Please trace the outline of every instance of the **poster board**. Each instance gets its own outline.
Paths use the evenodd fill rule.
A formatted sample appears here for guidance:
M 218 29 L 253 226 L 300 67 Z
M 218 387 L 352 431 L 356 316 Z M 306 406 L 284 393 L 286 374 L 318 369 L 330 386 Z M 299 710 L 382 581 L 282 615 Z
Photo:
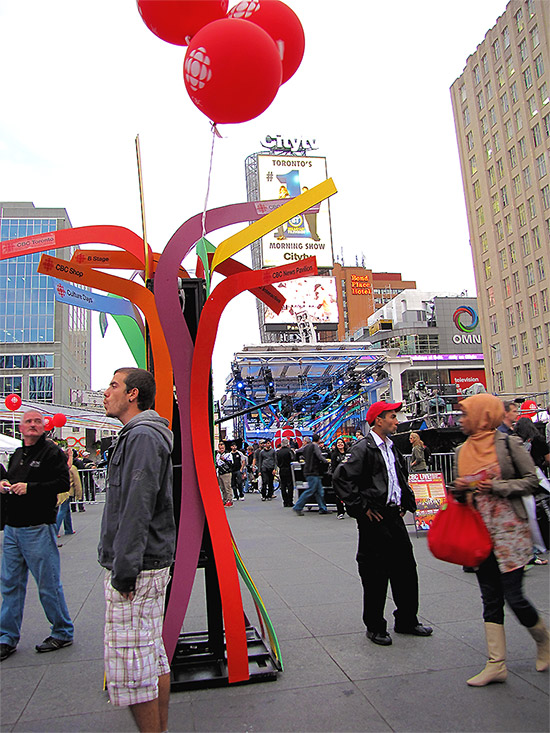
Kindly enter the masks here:
M 417 510 L 415 514 L 415 528 L 417 532 L 422 531 L 427 531 L 430 527 L 436 514 L 446 498 L 445 485 L 445 481 L 443 473 L 418 473 L 409 475 L 408 481 L 414 493 L 417 505 Z

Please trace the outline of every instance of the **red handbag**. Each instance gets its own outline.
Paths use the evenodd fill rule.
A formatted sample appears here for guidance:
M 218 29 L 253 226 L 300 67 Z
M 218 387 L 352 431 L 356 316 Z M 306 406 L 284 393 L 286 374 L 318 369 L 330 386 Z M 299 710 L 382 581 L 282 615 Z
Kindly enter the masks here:
M 449 493 L 446 503 L 442 505 L 435 517 L 427 534 L 428 546 L 433 555 L 440 560 L 469 567 L 477 567 L 488 557 L 492 549 L 492 541 L 486 526 L 477 510 L 468 504 L 459 503 Z

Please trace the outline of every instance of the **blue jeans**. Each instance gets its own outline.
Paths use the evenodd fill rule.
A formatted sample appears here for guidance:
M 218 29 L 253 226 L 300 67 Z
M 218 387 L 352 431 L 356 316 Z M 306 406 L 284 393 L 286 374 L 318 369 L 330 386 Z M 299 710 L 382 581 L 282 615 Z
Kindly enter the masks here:
M 56 528 L 57 534 L 59 534 L 62 523 L 64 524 L 64 530 L 65 534 L 73 534 L 74 532 L 72 522 L 70 507 L 70 499 L 68 499 L 58 507 L 58 511 L 56 521 Z
M 303 491 L 293 508 L 297 511 L 301 511 L 310 498 L 315 495 L 320 511 L 327 511 L 327 507 L 324 498 L 324 488 L 322 485 L 321 477 L 316 475 L 308 475 L 307 478 L 308 488 Z
M 60 561 L 55 526 L 54 524 L 42 525 L 18 528 L 7 525 L 4 530 L 3 552 L 1 568 L 0 587 L 2 598 L 2 606 L 0 612 L 0 642 L 15 646 L 19 642 L 29 569 L 37 584 L 40 601 L 47 617 L 51 624 L 51 635 L 60 640 L 73 640 L 74 626 L 70 618 L 60 579 Z

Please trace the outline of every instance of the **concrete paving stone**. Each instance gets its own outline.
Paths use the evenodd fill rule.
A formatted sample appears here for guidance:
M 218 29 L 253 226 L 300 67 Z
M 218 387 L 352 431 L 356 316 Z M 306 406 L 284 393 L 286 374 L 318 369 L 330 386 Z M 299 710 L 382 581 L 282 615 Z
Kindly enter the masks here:
M 249 732 L 296 731 L 303 732 L 376 731 L 381 733 L 391 729 L 364 696 L 353 684 L 349 683 L 342 684 L 322 685 L 306 689 L 276 690 L 273 686 L 261 697 L 250 695 L 232 699 L 226 698 L 217 710 L 213 711 L 211 701 L 202 700 L 193 703 L 196 731 L 236 731 Z M 185 731 L 191 728 L 178 727 L 178 720 L 171 715 L 170 731 Z
M 16 723 L 26 707 L 28 700 L 34 693 L 44 674 L 44 669 L 36 666 L 16 666 L 14 663 L 20 652 L 18 651 L 2 663 L 2 681 L 1 690 L 0 723 L 2 731 L 6 730 L 5 726 Z
M 61 655 L 67 648 L 54 653 L 38 655 L 38 657 L 49 658 L 50 663 L 18 721 L 25 721 L 54 719 L 76 710 L 80 713 L 86 713 L 105 712 L 109 704 L 107 693 L 102 690 L 104 668 L 102 659 L 71 662 L 61 661 Z M 51 694 L 53 688 L 56 694 Z
M 361 615 L 361 599 L 354 601 L 345 601 L 337 603 L 306 605 L 294 607 L 293 611 L 310 633 L 315 637 L 331 635 L 355 633 L 361 630 L 363 626 Z
M 535 687 L 548 696 L 550 693 L 550 675 L 546 672 L 537 672 L 535 665 L 536 656 L 533 647 L 531 655 L 523 659 L 507 659 L 507 667 L 510 674 L 514 674 Z
M 364 633 L 352 634 L 343 634 L 335 636 L 318 636 L 317 639 L 329 655 L 351 680 L 357 680 L 378 677 L 386 677 L 417 672 L 462 667 L 482 662 L 485 657 L 474 649 L 456 640 L 450 635 L 436 628 L 432 637 L 423 638 L 391 633 L 394 645 L 386 647 L 373 644 Z
M 284 601 L 291 607 L 296 607 L 300 605 L 328 604 L 332 603 L 336 604 L 358 598 L 358 582 L 348 576 L 340 576 L 324 582 L 306 583 L 295 585 L 287 585 L 279 586 L 277 590 Z
M 112 733 L 135 733 L 136 728 L 128 708 L 112 708 L 109 703 L 110 710 L 91 713 L 63 714 L 63 711 L 58 711 L 57 717 L 28 721 L 24 719 L 11 728 L 11 733 L 73 733 L 77 731 L 81 733 L 96 733 L 100 731 L 108 731 Z M 73 703 L 72 710 L 76 707 Z
M 481 617 L 479 589 L 472 587 L 442 594 L 428 593 L 420 586 L 420 606 L 422 615 L 427 619 L 430 624 L 436 624 L 448 621 L 475 620 Z
M 459 732 L 490 731 L 544 733 L 549 729 L 548 696 L 515 675 L 511 675 L 506 683 L 490 685 L 482 688 L 470 688 L 464 680 L 477 672 L 477 668 L 463 669 L 448 669 L 393 676 L 388 678 L 357 681 L 357 686 L 396 733 L 421 733 L 429 731 Z

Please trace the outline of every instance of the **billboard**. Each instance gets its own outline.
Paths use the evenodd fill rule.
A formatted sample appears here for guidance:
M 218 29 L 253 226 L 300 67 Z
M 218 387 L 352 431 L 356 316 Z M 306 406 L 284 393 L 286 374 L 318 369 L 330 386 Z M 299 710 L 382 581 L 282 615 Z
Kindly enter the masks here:
M 265 324 L 297 324 L 300 317 L 305 313 L 313 324 L 338 323 L 338 308 L 335 277 L 317 277 L 313 276 L 275 284 L 274 286 L 287 299 L 279 315 L 266 307 L 265 313 Z
M 327 199 L 320 204 L 318 213 L 312 212 L 298 215 L 262 238 L 262 262 L 264 267 L 278 266 L 314 255 L 317 257 L 317 265 L 321 268 L 332 268 L 333 261 L 329 206 Z M 267 155 L 259 154 L 258 161 L 259 196 L 261 200 L 283 199 L 297 196 L 327 179 L 326 158 L 322 157 Z
M 487 387 L 486 380 L 486 375 L 484 369 L 473 369 L 455 370 L 451 369 L 449 373 L 450 375 L 450 380 L 451 384 L 456 384 L 457 388 L 457 394 L 459 395 L 474 384 L 478 382 L 482 384 L 485 388 Z

